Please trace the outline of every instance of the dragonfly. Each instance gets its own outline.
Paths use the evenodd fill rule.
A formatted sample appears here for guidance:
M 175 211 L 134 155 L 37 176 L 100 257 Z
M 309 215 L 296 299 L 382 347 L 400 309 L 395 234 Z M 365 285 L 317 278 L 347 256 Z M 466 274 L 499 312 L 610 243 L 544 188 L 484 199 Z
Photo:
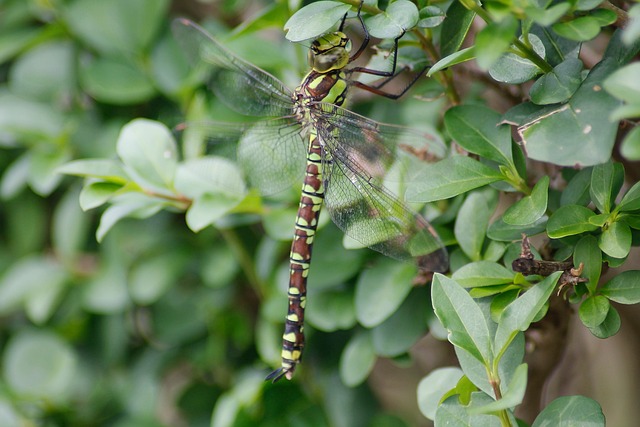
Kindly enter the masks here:
M 304 311 L 307 300 L 307 280 L 311 263 L 311 255 L 321 209 L 326 209 L 336 225 L 357 242 L 392 258 L 415 263 L 424 271 L 443 272 L 448 269 L 448 256 L 445 248 L 432 226 L 420 215 L 411 210 L 385 187 L 384 179 L 404 145 L 419 144 L 436 157 L 443 157 L 445 150 L 443 143 L 422 132 L 395 125 L 379 123 L 343 108 L 348 89 L 353 86 L 387 97 L 382 87 L 395 76 L 396 61 L 394 52 L 392 72 L 373 70 L 362 67 L 346 68 L 360 56 L 370 39 L 359 9 L 357 16 L 364 30 L 364 41 L 357 51 L 351 53 L 351 41 L 343 31 L 346 14 L 338 30 L 324 35 L 311 42 L 308 58 L 311 69 L 295 90 L 290 90 L 274 76 L 229 52 L 222 44 L 189 19 L 177 19 L 173 24 L 173 33 L 190 61 L 202 71 L 206 83 L 215 96 L 231 109 L 242 114 L 262 118 L 253 124 L 207 123 L 208 131 L 224 140 L 231 134 L 239 135 L 237 160 L 248 170 L 250 183 L 266 195 L 281 191 L 295 181 L 303 181 L 290 254 L 288 305 L 282 344 L 281 366 L 265 378 L 274 382 L 284 377 L 290 379 L 301 360 L 304 347 Z M 352 79 L 353 73 L 368 73 L 384 78 L 380 84 L 370 86 Z M 387 95 L 396 99 L 403 93 Z

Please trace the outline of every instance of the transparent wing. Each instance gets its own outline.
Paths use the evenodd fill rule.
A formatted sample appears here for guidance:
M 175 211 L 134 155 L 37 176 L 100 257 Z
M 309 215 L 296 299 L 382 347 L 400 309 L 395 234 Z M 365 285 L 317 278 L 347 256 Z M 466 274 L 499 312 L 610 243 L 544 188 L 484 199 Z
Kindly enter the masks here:
M 299 186 L 303 179 L 306 159 L 306 143 L 302 137 L 299 124 L 293 119 L 280 118 L 252 123 L 205 122 L 188 123 L 181 126 L 182 130 L 190 132 L 206 142 L 206 154 L 212 154 L 226 157 L 236 160 L 247 176 L 252 187 L 256 188 L 264 195 L 272 195 L 288 189 L 293 185 Z M 196 156 L 203 154 L 201 150 L 193 150 Z
M 362 244 L 390 257 L 407 261 L 415 261 L 423 270 L 445 272 L 448 267 L 447 252 L 432 226 L 423 218 L 411 210 L 381 185 L 385 173 L 394 161 L 398 146 L 405 143 L 412 144 L 411 138 L 416 138 L 422 133 L 405 128 L 381 124 L 334 106 L 322 105 L 322 120 L 318 115 L 318 132 L 324 144 L 326 169 L 325 177 L 326 183 L 325 205 L 335 223 L 349 236 Z M 444 152 L 444 147 L 432 142 L 433 145 Z M 337 115 L 328 114 L 332 108 Z
M 237 57 L 230 52 L 198 25 L 187 19 L 176 19 L 172 25 L 172 30 L 179 44 L 192 64 L 200 69 L 204 74 L 206 83 L 216 95 L 230 108 L 242 114 L 253 116 L 264 116 L 275 117 L 292 115 L 293 100 L 291 91 L 275 77 L 263 70 Z

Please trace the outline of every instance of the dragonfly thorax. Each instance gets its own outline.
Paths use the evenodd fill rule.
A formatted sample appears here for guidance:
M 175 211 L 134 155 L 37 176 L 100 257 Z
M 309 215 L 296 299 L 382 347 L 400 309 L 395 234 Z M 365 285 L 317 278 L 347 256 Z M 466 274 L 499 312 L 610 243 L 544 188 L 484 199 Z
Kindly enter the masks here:
M 334 70 L 338 70 L 344 68 L 349 62 L 349 52 L 351 48 L 351 43 L 348 37 L 342 32 L 333 32 L 320 37 L 314 40 L 311 45 L 308 55 L 308 62 L 311 68 L 317 72 L 324 73 Z

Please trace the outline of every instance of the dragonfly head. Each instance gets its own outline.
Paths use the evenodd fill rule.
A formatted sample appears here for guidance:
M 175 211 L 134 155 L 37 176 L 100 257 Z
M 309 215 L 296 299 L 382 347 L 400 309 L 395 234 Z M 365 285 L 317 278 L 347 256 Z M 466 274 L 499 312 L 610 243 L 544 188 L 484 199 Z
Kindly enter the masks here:
M 349 63 L 349 52 L 351 48 L 351 42 L 344 32 L 333 32 L 320 37 L 314 40 L 311 45 L 308 55 L 308 61 L 310 66 L 317 72 L 322 73 L 326 73 L 330 71 L 344 68 Z

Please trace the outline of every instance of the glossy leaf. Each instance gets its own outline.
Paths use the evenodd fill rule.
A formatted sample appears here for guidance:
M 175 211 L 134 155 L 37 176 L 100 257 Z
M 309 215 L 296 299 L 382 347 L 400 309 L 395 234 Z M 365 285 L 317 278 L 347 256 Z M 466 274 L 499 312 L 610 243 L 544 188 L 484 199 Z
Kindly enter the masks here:
M 441 54 L 443 58 L 453 54 L 459 50 L 467 34 L 476 15 L 475 12 L 468 9 L 460 2 L 452 2 L 446 11 L 447 19 L 444 20 L 441 31 L 440 44 Z
M 586 427 L 605 427 L 605 417 L 599 404 L 595 401 L 587 397 L 581 396 L 564 396 L 556 399 L 546 406 L 540 414 L 536 418 L 531 427 L 539 427 L 569 425 L 578 425 Z
M 340 376 L 345 385 L 349 387 L 354 387 L 361 384 L 367 377 L 373 368 L 376 358 L 369 333 L 360 333 L 352 338 L 346 346 L 340 358 Z
M 316 329 L 326 332 L 330 332 L 352 328 L 357 324 L 353 292 L 348 292 L 338 289 L 325 289 L 317 292 L 313 292 L 311 296 L 313 302 L 307 306 L 306 315 L 306 320 Z M 281 310 L 278 314 L 278 321 L 281 314 Z
M 492 211 L 490 210 L 488 200 L 480 193 L 471 193 L 466 199 L 461 207 L 457 217 L 454 229 L 454 233 L 457 241 L 461 248 L 470 259 L 478 262 L 481 258 L 481 252 L 485 238 L 487 227 Z
M 285 31 L 287 31 L 286 38 L 293 42 L 298 42 L 314 38 L 326 33 L 338 23 L 351 8 L 350 5 L 332 1 L 319 1 L 308 5 L 300 9 L 288 19 L 284 26 Z
M 604 228 L 599 240 L 599 246 L 602 251 L 613 258 L 624 258 L 628 255 L 631 248 L 632 240 L 631 230 L 627 224 L 618 221 L 613 223 L 608 227 Z
M 454 272 L 452 278 L 462 286 L 466 288 L 492 286 L 512 283 L 514 274 L 509 270 L 503 266 L 497 263 L 488 261 L 477 261 L 466 265 Z
M 499 418 L 493 415 L 481 414 L 470 414 L 467 406 L 463 406 L 459 401 L 457 396 L 451 396 L 444 401 L 438 408 L 435 419 L 436 425 L 443 425 L 459 427 L 466 426 L 489 427 L 497 427 L 501 426 Z M 472 396 L 474 399 L 474 403 L 478 405 L 487 404 L 493 401 L 491 397 L 483 393 L 475 392 Z
M 442 58 L 431 67 L 427 73 L 427 77 L 429 77 L 437 72 L 452 66 L 458 64 L 468 61 L 475 58 L 475 54 L 473 48 L 466 48 L 447 56 Z
M 605 297 L 600 295 L 590 296 L 582 302 L 578 311 L 579 317 L 583 324 L 589 328 L 595 328 L 602 324 L 605 320 L 610 308 L 609 300 Z
M 396 357 L 405 353 L 427 332 L 427 328 L 426 321 L 421 320 L 428 309 L 429 300 L 428 295 L 428 290 L 423 288 L 414 289 L 411 295 L 405 299 L 403 303 L 396 312 L 372 330 L 372 341 L 377 355 L 385 357 Z
M 511 84 L 517 84 L 529 81 L 542 72 L 540 68 L 528 59 L 525 58 L 512 52 L 507 52 L 496 61 L 489 70 L 489 73 L 494 80 Z M 541 58 L 545 58 L 545 48 L 541 40 L 534 34 L 529 34 L 529 40 L 533 51 Z M 520 36 L 520 42 L 525 41 Z
M 490 239 L 505 242 L 511 242 L 520 238 L 523 232 L 524 233 L 529 236 L 538 234 L 544 231 L 549 219 L 546 215 L 537 220 L 536 222 L 525 227 L 518 225 L 510 225 L 505 223 L 501 218 L 493 222 L 489 227 L 487 231 L 487 235 Z
M 482 405 L 475 406 L 470 408 L 470 414 L 488 414 L 503 410 L 509 409 L 517 406 L 523 401 L 525 394 L 527 382 L 528 365 L 523 363 L 515 370 L 514 374 L 506 388 L 506 390 L 503 394 L 501 399 Z
M 585 16 L 583 17 L 579 17 L 567 22 L 557 23 L 552 26 L 553 30 L 558 34 L 570 40 L 579 41 L 587 41 L 596 37 L 600 31 L 600 26 L 597 19 L 589 16 Z
M 384 12 L 373 16 L 366 21 L 369 27 L 371 36 L 379 38 L 396 38 L 401 36 L 416 25 L 419 19 L 419 12 L 415 4 L 407 0 L 399 0 L 390 4 Z
M 579 266 L 581 262 L 585 268 L 582 275 L 588 279 L 587 287 L 590 294 L 594 294 L 599 281 L 602 268 L 602 253 L 599 247 L 597 238 L 591 235 L 588 235 L 581 238 L 576 245 L 574 249 L 574 265 Z
M 567 205 L 559 208 L 549 219 L 547 226 L 547 231 L 550 237 L 555 239 L 590 231 L 595 231 L 598 227 L 590 223 L 589 219 L 596 214 L 589 209 L 585 207 L 577 205 Z
M 525 197 L 509 207 L 503 215 L 502 220 L 506 223 L 512 225 L 528 225 L 533 223 L 542 217 L 547 209 L 548 195 L 549 177 L 545 176 L 537 182 L 532 191 L 531 195 Z
M 444 11 L 437 6 L 427 6 L 419 11 L 419 20 L 416 26 L 420 28 L 432 28 L 436 27 L 441 24 L 444 20 L 446 16 Z
M 535 285 L 509 305 L 504 311 L 502 315 L 496 332 L 494 345 L 497 352 L 499 352 L 511 343 L 518 331 L 525 331 L 534 320 L 536 316 L 547 302 L 549 297 L 555 289 L 556 284 L 562 272 L 554 272 L 554 273 Z
M 620 103 L 602 90 L 602 80 L 617 66 L 614 61 L 604 60 L 590 71 L 588 76 L 567 103 L 559 106 L 552 111 L 541 111 L 539 116 L 518 129 L 526 147 L 527 153 L 530 158 L 562 166 L 589 166 L 605 162 L 610 158 L 617 128 L 602 111 L 611 111 Z M 599 105 L 597 111 L 590 107 L 592 105 Z
M 604 321 L 597 326 L 589 328 L 589 331 L 595 336 L 601 339 L 608 338 L 615 335 L 620 330 L 621 324 L 621 319 L 619 313 L 612 305 L 609 309 Z
M 144 187 L 148 186 L 158 191 L 166 192 L 173 187 L 173 182 L 177 165 L 177 147 L 172 135 L 168 129 L 160 123 L 144 119 L 137 119 L 124 126 L 118 138 L 117 147 L 118 154 L 125 166 L 128 174 L 140 185 Z
M 608 298 L 613 301 L 623 304 L 636 304 L 640 302 L 640 271 L 636 270 L 628 270 L 630 271 L 625 271 L 615 276 L 600 289 L 600 294 Z
M 640 83 L 637 78 L 640 72 L 640 63 L 635 62 L 619 69 L 612 73 L 604 80 L 603 85 L 606 91 L 610 93 L 617 98 L 625 101 L 629 103 L 640 103 Z
M 590 201 L 590 188 L 592 168 L 585 168 L 575 174 L 568 183 L 566 187 L 562 192 L 560 199 L 561 206 L 569 205 L 573 204 L 586 206 Z
M 476 35 L 475 42 L 475 50 L 479 67 L 484 70 L 489 69 L 509 47 L 516 35 L 516 31 L 518 27 L 518 22 L 510 16 L 508 16 L 499 21 L 495 21 L 491 22 Z
M 459 284 L 453 280 L 436 273 L 432 285 L 432 303 L 436 314 L 449 333 L 448 339 L 454 345 L 466 351 L 480 362 L 487 364 L 491 362 L 493 351 L 488 326 L 485 318 L 479 306 Z
M 546 105 L 565 101 L 573 95 L 580 85 L 582 81 L 581 76 L 583 65 L 579 59 L 573 58 L 569 58 L 555 67 L 552 72 L 546 74 L 539 78 L 530 90 L 531 101 L 539 105 Z
M 591 178 L 590 195 L 592 200 L 600 212 L 605 213 L 611 213 L 612 205 L 623 183 L 624 177 L 624 170 L 621 164 L 610 161 L 593 167 Z
M 379 325 L 397 310 L 411 290 L 413 277 L 416 271 L 409 266 L 390 259 L 383 259 L 377 265 L 361 274 L 356 285 L 355 304 L 358 322 L 364 326 L 369 328 Z
M 570 8 L 571 6 L 567 1 L 562 3 L 559 3 L 545 9 L 532 6 L 526 7 L 525 10 L 526 15 L 539 25 L 545 27 L 549 26 L 560 19 Z
M 635 161 L 640 160 L 640 128 L 636 127 L 631 129 L 622 142 L 620 149 L 622 156 L 628 160 Z M 640 116 L 640 109 L 638 114 Z
M 449 198 L 500 180 L 504 179 L 503 175 L 494 169 L 484 165 L 478 161 L 464 156 L 453 156 L 424 169 L 414 177 L 415 184 L 408 188 L 405 196 L 408 201 L 415 202 L 426 202 Z
M 468 151 L 507 166 L 513 163 L 511 147 L 510 131 L 508 126 L 496 126 L 500 119 L 499 114 L 485 107 L 467 105 L 453 107 L 446 111 L 444 120 L 448 132 L 462 147 Z
M 426 377 L 422 378 L 418 385 L 417 392 L 418 405 L 421 412 L 424 416 L 432 420 L 435 418 L 435 414 L 441 399 L 449 390 L 453 389 L 460 380 L 464 374 L 458 367 L 445 367 L 436 369 L 429 373 Z
M 617 210 L 624 212 L 639 210 L 640 208 L 640 182 L 636 182 L 625 194 L 617 207 Z

